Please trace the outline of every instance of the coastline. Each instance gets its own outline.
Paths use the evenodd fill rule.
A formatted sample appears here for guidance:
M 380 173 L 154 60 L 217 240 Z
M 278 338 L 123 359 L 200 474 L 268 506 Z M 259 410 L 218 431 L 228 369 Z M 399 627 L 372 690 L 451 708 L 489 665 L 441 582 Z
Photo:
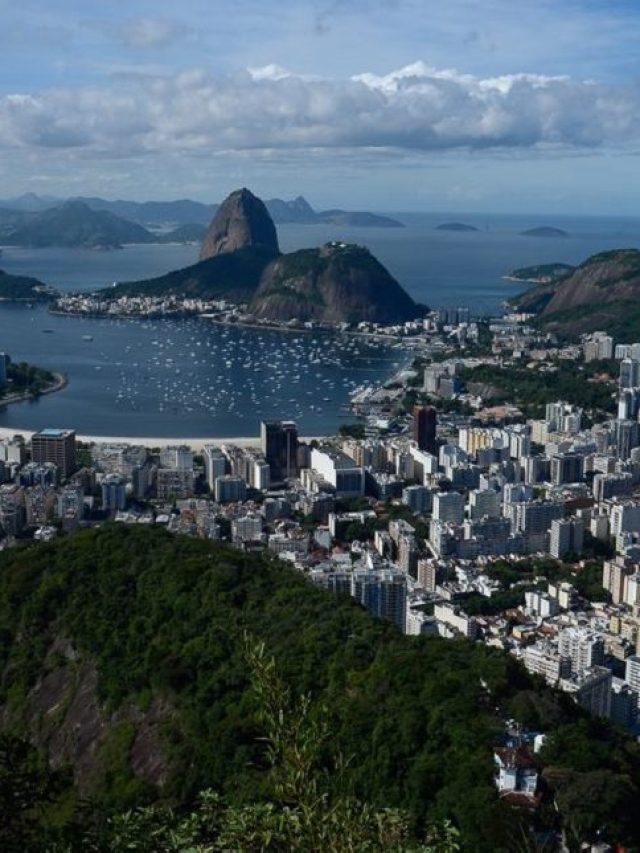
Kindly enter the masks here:
M 196 451 L 202 451 L 205 445 L 220 447 L 225 444 L 231 444 L 241 447 L 259 447 L 261 442 L 260 435 L 246 437 L 205 437 L 185 438 L 163 437 L 118 436 L 83 435 L 76 434 L 76 441 L 86 444 L 120 444 L 141 445 L 147 448 L 172 447 L 186 445 Z M 29 442 L 36 430 L 23 429 L 18 427 L 12 428 L 0 427 L 0 440 L 10 438 L 17 435 L 23 436 Z M 321 441 L 327 438 L 327 436 L 300 436 L 301 441 L 309 442 L 314 440 Z
M 66 375 L 60 372 L 52 371 L 55 378 L 55 382 L 37 393 L 26 391 L 26 392 L 10 394 L 6 397 L 0 399 L 0 408 L 10 405 L 18 403 L 31 401 L 37 399 L 42 396 L 62 390 L 68 385 L 68 379 Z

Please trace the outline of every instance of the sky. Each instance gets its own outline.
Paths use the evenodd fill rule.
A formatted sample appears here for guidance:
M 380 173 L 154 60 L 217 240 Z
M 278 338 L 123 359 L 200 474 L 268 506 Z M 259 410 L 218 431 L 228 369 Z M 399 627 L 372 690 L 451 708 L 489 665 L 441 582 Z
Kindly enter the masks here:
M 189 197 L 211 203 L 244 184 L 263 197 L 304 195 L 314 206 L 393 211 L 539 212 L 640 215 L 640 0 L 233 0 L 183 0 L 179 3 L 141 0 L 0 0 L 0 198 L 31 192 L 56 196 L 87 195 L 141 200 Z

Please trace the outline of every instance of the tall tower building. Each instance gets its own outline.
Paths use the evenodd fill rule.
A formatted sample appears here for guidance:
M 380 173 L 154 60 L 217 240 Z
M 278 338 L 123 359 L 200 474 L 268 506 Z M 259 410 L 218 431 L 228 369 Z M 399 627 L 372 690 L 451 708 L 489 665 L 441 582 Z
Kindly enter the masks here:
M 295 476 L 297 467 L 298 433 L 296 424 L 291 421 L 261 421 L 261 449 L 271 469 L 271 480 L 276 482 Z
M 419 449 L 434 454 L 436 453 L 436 434 L 437 416 L 436 409 L 432 406 L 413 406 L 413 437 L 417 444 Z
M 32 461 L 39 463 L 51 462 L 57 465 L 63 477 L 67 477 L 76 469 L 76 435 L 74 430 L 52 429 L 45 429 L 32 435 L 31 444 Z

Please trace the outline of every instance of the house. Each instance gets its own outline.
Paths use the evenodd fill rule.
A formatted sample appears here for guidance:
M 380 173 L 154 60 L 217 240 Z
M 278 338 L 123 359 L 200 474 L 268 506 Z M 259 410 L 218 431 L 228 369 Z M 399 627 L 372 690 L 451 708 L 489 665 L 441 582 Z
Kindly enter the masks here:
M 496 776 L 495 780 L 500 796 L 515 805 L 536 806 L 535 796 L 538 782 L 538 774 L 534 759 L 527 746 L 521 745 L 516 747 L 511 746 L 494 748 L 494 759 L 496 766 Z

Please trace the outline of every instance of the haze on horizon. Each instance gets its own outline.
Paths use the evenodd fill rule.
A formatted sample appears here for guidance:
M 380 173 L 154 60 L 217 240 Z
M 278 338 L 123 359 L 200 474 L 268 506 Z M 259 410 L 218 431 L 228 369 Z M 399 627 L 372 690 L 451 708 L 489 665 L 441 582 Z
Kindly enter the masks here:
M 218 0 L 185 0 L 179 5 L 141 0 L 120 4 L 68 0 L 0 2 L 3 73 L 0 79 L 0 195 L 5 198 L 27 192 L 56 196 L 89 195 L 140 200 L 182 198 L 217 202 L 238 185 L 246 185 L 263 197 L 305 195 L 316 208 L 339 205 L 352 209 L 639 214 L 636 176 L 640 170 L 640 6 L 633 0 L 450 0 L 303 0 L 289 4 L 265 0 L 240 0 L 231 8 Z

